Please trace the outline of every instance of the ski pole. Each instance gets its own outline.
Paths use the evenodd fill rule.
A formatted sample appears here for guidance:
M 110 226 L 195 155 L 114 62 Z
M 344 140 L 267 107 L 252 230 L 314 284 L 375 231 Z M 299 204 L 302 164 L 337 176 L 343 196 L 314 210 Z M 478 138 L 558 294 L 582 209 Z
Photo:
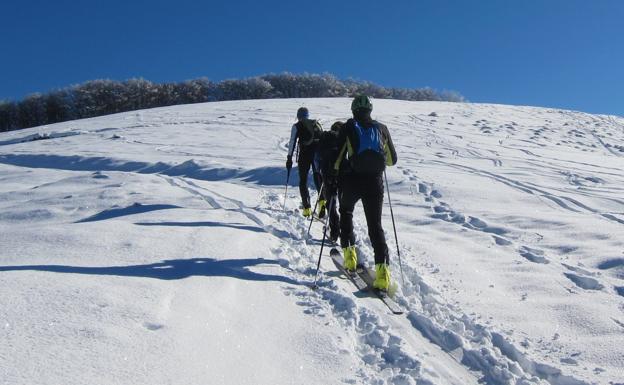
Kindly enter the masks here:
M 307 233 L 306 240 L 309 238 L 312 224 L 314 219 L 314 214 L 316 211 L 324 186 L 324 181 L 321 185 L 321 188 L 317 197 L 313 212 L 312 213 L 310 220 L 310 222 Z
M 324 226 L 323 232 L 323 236 L 318 260 L 317 265 L 314 282 L 312 288 L 314 289 L 317 287 L 316 284 L 318 278 L 318 274 L 320 269 L 320 264 L 324 246 L 326 238 L 327 226 Z M 335 204 L 335 200 L 333 196 L 330 200 L 329 206 L 330 210 L 331 210 L 333 206 L 331 205 Z
M 400 271 L 401 271 L 401 275 L 403 286 L 405 286 L 404 277 L 402 266 L 401 258 L 398 239 L 393 211 L 392 206 L 389 187 L 385 170 L 384 171 L 384 177 L 388 194 L 388 198 L 390 209 L 395 239 L 399 261 Z
M 285 194 L 283 207 L 283 211 L 285 211 L 286 205 L 287 193 L 289 181 L 290 173 L 291 170 L 289 168 L 287 171 L 287 177 L 285 190 Z

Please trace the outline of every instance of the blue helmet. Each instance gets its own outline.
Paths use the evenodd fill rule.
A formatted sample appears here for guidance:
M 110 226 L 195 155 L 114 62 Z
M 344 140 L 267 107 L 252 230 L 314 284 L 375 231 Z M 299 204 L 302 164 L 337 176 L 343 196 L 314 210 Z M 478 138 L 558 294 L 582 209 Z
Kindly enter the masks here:
M 309 112 L 307 108 L 305 107 L 300 107 L 297 111 L 297 118 L 300 119 L 305 119 L 309 118 Z

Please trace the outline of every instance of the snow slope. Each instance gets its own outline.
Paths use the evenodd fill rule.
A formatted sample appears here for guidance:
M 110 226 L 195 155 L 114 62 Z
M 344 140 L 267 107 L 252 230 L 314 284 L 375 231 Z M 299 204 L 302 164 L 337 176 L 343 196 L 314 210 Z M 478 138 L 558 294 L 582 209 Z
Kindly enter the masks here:
M 624 118 L 558 110 L 512 106 L 375 100 L 373 116 L 390 127 L 400 162 L 388 171 L 405 281 L 396 295 L 406 314 L 392 316 L 379 300 L 359 294 L 335 270 L 325 251 L 318 291 L 309 289 L 320 247 L 321 224 L 314 224 L 311 241 L 305 239 L 307 224 L 299 214 L 296 172 L 287 195 L 287 212 L 283 211 L 286 146 L 295 110 L 303 104 L 328 128 L 334 120 L 348 118 L 350 99 L 295 99 L 222 102 L 145 110 L 0 134 L 0 383 L 5 384 L 477 384 L 624 384 Z M 355 217 L 360 257 L 371 265 L 372 254 L 360 205 Z M 383 213 L 395 280 L 401 282 L 388 206 Z

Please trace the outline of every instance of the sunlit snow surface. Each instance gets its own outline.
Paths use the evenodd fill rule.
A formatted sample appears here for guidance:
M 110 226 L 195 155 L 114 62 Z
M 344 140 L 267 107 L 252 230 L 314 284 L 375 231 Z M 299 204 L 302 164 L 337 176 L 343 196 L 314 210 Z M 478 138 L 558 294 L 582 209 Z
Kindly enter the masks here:
M 310 290 L 322 237 L 322 224 L 313 224 L 312 238 L 306 243 L 307 222 L 300 216 L 296 171 L 283 209 L 287 142 L 296 109 L 305 104 L 327 129 L 335 120 L 348 118 L 350 99 L 295 99 L 209 103 L 132 112 L 0 134 L 0 384 L 477 384 L 624 384 L 624 119 L 559 110 L 514 106 L 374 100 L 373 116 L 390 127 L 400 162 L 387 171 L 405 280 L 402 285 L 389 207 L 384 208 L 384 224 L 391 252 L 393 279 L 400 284 L 397 298 L 406 314 L 392 316 L 378 299 L 352 293 L 355 288 L 338 274 L 325 250 L 318 290 Z M 363 211 L 358 205 L 355 217 L 360 259 L 372 264 Z

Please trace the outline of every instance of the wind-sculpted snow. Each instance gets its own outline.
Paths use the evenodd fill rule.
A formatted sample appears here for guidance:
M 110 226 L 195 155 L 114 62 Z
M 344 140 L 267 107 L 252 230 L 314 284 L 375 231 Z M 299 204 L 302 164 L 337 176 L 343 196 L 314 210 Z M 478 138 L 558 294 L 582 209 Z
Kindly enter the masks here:
M 67 137 L 81 134 L 82 132 L 70 131 L 68 132 L 39 132 L 34 134 L 30 134 L 22 137 L 0 141 L 0 146 L 37 141 L 40 140 L 48 140 Z
M 314 222 L 308 239 L 308 221 L 299 213 L 298 168 L 293 168 L 286 193 L 285 158 L 294 112 L 303 104 L 326 126 L 348 117 L 350 99 L 266 100 L 214 103 L 145 110 L 0 134 L 0 326 L 0 378 L 8 383 L 73 384 L 233 383 L 310 384 L 435 384 L 546 385 L 618 384 L 624 382 L 624 257 L 624 151 L 623 118 L 540 108 L 492 105 L 374 100 L 374 116 L 390 128 L 400 161 L 387 171 L 399 241 L 396 246 L 387 205 L 382 219 L 389 245 L 392 276 L 398 286 L 396 298 L 406 315 L 392 315 L 376 297 L 360 292 L 334 268 L 325 243 L 316 290 L 312 290 L 322 238 L 322 224 Z M 361 206 L 357 206 L 354 225 L 360 261 L 372 268 L 373 255 Z

